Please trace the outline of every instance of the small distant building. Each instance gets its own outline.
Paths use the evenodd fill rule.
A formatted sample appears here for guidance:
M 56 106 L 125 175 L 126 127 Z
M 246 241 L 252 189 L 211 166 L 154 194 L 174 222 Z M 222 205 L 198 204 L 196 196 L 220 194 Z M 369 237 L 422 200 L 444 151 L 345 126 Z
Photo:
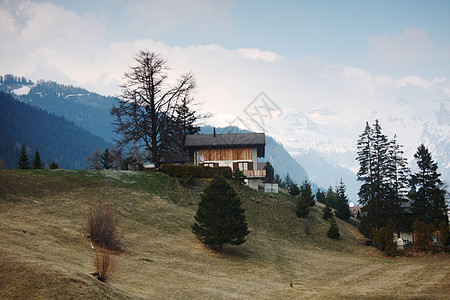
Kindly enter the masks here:
M 361 210 L 362 206 L 351 206 L 350 209 L 350 211 L 352 215 L 355 218 L 359 218 L 357 217 L 361 216 Z
M 263 179 L 266 175 L 266 170 L 258 168 L 258 163 L 257 159 L 265 156 L 265 133 L 241 133 L 219 134 L 208 134 L 190 135 L 186 136 L 185 144 L 185 148 L 189 150 L 191 158 L 195 166 L 216 167 L 229 167 L 234 171 L 239 168 L 247 178 L 246 181 L 249 186 L 254 189 L 258 190 L 258 180 Z
M 276 183 L 264 183 L 264 192 L 269 193 L 278 193 L 278 184 Z

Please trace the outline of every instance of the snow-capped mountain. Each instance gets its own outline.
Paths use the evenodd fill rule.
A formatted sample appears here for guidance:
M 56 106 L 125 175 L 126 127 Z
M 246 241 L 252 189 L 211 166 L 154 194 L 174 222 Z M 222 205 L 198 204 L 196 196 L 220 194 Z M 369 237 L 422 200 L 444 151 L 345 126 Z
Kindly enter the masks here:
M 330 186 L 336 186 L 341 178 L 345 183 L 350 200 L 356 202 L 358 198 L 359 183 L 355 180 L 359 165 L 356 159 L 356 145 L 360 135 L 363 131 L 367 121 L 371 126 L 377 118 L 382 126 L 383 133 L 391 139 L 396 135 L 397 141 L 403 145 L 404 155 L 407 158 L 413 173 L 417 167 L 413 156 L 421 142 L 430 150 L 434 159 L 438 164 L 438 171 L 442 174 L 441 178 L 446 184 L 450 183 L 450 162 L 449 157 L 450 143 L 450 123 L 449 100 L 445 99 L 417 102 L 412 102 L 400 98 L 388 105 L 379 104 L 376 110 L 371 111 L 352 122 L 339 122 L 337 117 L 332 110 L 315 110 L 304 113 L 301 108 L 292 108 L 284 109 L 281 116 L 267 120 L 263 126 L 243 116 L 238 117 L 230 115 L 213 114 L 213 117 L 208 119 L 208 124 L 215 126 L 222 126 L 232 124 L 241 128 L 265 132 L 283 145 L 290 154 L 305 168 L 311 181 L 323 188 Z M 329 122 L 320 122 L 325 119 Z

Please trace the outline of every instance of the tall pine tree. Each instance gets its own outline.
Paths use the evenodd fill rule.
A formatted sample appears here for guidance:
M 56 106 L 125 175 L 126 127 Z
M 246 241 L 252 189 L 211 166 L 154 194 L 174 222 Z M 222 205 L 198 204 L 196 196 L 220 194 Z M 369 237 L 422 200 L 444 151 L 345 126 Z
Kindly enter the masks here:
M 389 157 L 388 168 L 388 173 L 389 187 L 386 196 L 388 200 L 386 209 L 389 213 L 389 218 L 393 220 L 397 230 L 410 231 L 412 228 L 412 224 L 408 214 L 405 210 L 408 201 L 409 183 L 408 177 L 410 172 L 406 158 L 403 157 L 402 145 L 398 144 L 396 138 L 396 134 L 391 141 L 388 153 Z
M 417 162 L 418 167 L 418 171 L 411 175 L 410 184 L 411 191 L 410 196 L 412 202 L 411 207 L 414 219 L 418 220 L 425 223 L 431 224 L 436 228 L 438 228 L 440 222 L 444 221 L 448 223 L 447 208 L 445 200 L 446 189 L 440 179 L 440 175 L 437 171 L 438 167 L 427 148 L 422 143 L 418 148 L 416 153 L 414 156 Z
M 32 168 L 35 169 L 43 169 L 43 164 L 41 160 L 40 155 L 38 148 L 39 147 L 36 147 L 36 151 L 34 157 L 34 159 L 32 163 Z
M 346 193 L 346 188 L 341 178 L 339 185 L 337 189 L 337 194 L 338 198 L 336 210 L 336 217 L 337 217 L 342 220 L 349 220 L 350 218 L 351 213 L 349 208 L 348 199 Z
M 372 237 L 373 231 L 385 225 L 390 217 L 390 213 L 389 206 L 391 201 L 389 197 L 390 185 L 390 145 L 386 135 L 383 134 L 378 119 L 371 128 L 367 122 L 365 129 L 359 138 L 357 146 L 358 150 L 356 159 L 359 161 L 360 167 L 357 175 L 357 179 L 362 182 L 359 193 L 360 202 L 363 206 L 362 211 L 362 217 L 360 225 L 360 231 L 367 237 Z
M 312 193 L 311 184 L 305 179 L 301 187 L 300 188 L 300 196 L 304 198 L 309 206 L 312 207 L 315 205 L 314 195 Z
M 22 145 L 19 158 L 18 161 L 18 168 L 21 169 L 28 169 L 30 168 L 30 164 L 29 162 L 27 153 L 26 148 L 24 144 L 22 144 Z

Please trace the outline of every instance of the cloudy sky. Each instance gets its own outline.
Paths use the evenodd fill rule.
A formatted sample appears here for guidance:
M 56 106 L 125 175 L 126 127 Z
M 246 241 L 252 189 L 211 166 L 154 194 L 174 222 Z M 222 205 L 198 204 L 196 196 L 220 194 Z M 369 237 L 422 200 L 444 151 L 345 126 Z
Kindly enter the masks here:
M 325 128 L 345 130 L 357 124 L 362 132 L 364 120 L 373 121 L 373 111 L 389 109 L 390 105 L 404 101 L 414 104 L 419 109 L 429 107 L 431 102 L 449 105 L 450 93 L 450 1 L 444 1 L 259 1 L 169 0 L 165 1 L 113 0 L 42 1 L 0 0 L 0 72 L 75 85 L 106 95 L 119 95 L 124 72 L 133 64 L 133 56 L 143 48 L 159 53 L 168 61 L 172 78 L 190 71 L 194 73 L 198 84 L 196 99 L 201 103 L 201 111 L 242 116 L 244 110 L 262 91 L 288 116 L 302 114 Z

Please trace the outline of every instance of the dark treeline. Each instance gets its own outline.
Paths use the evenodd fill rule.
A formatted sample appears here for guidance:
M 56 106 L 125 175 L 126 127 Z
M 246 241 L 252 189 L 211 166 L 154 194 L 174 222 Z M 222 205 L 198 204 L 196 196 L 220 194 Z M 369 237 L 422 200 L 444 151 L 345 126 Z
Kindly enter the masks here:
M 25 145 L 29 157 L 33 157 L 36 147 L 39 148 L 40 155 L 44 165 L 49 164 L 54 161 L 62 168 L 74 169 L 78 168 L 78 160 L 84 161 L 95 148 L 104 149 L 111 146 L 107 142 L 76 126 L 62 117 L 56 116 L 36 107 L 17 101 L 12 95 L 0 92 L 0 105 L 2 108 L 0 111 L 0 137 L 2 141 L 0 144 L 0 161 L 4 161 L 7 168 L 17 168 L 17 164 L 20 151 L 22 144 Z

